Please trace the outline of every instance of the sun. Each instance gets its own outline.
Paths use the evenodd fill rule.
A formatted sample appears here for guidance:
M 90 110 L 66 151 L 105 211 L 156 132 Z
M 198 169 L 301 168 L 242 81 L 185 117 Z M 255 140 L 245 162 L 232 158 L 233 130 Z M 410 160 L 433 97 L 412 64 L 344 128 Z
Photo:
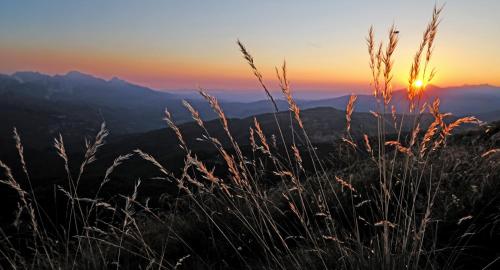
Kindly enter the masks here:
M 416 80 L 414 84 L 417 88 L 421 88 L 423 85 L 423 81 L 421 80 Z

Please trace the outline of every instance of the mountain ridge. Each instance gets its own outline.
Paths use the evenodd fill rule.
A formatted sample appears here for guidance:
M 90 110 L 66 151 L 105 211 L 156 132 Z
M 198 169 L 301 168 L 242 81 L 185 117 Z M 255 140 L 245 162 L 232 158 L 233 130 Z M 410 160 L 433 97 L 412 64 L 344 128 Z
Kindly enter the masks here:
M 20 71 L 9 75 L 0 75 L 0 118 L 5 119 L 0 126 L 0 147 L 10 140 L 14 124 L 29 138 L 36 142 L 41 141 L 48 142 L 59 133 L 68 134 L 68 142 L 72 138 L 79 139 L 83 136 L 90 136 L 99 128 L 100 122 L 105 121 L 113 135 L 140 133 L 163 128 L 165 124 L 163 120 L 165 107 L 169 110 L 178 124 L 192 121 L 191 115 L 182 104 L 183 96 L 162 92 L 115 77 L 107 80 L 77 71 L 71 71 L 65 74 L 52 76 L 38 72 L 28 71 Z M 466 86 L 447 88 L 432 86 L 425 93 L 423 102 L 431 103 L 434 98 L 441 97 L 441 107 L 443 112 L 451 112 L 457 116 L 465 115 L 484 116 L 487 121 L 498 120 L 496 108 L 500 108 L 500 87 L 483 84 L 472 90 Z M 228 118 L 243 119 L 250 116 L 274 112 L 273 106 L 267 99 L 250 102 L 227 102 L 222 99 L 220 104 Z M 297 100 L 297 104 L 303 110 L 321 107 L 330 107 L 343 111 L 348 101 L 349 95 L 334 98 L 317 100 Z M 211 120 L 217 117 L 204 99 L 187 98 L 204 120 Z M 376 101 L 372 95 L 358 95 L 354 110 L 360 112 L 376 111 Z M 408 106 L 405 90 L 398 90 L 393 92 L 393 101 L 399 114 L 407 111 Z M 288 111 L 288 103 L 280 98 L 275 100 L 280 111 Z

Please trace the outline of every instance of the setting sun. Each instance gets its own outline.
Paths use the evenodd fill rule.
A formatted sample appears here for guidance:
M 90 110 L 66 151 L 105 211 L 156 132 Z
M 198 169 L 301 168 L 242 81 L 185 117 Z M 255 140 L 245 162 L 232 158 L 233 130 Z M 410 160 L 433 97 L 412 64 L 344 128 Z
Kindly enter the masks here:
M 421 80 L 416 80 L 415 83 L 414 83 L 417 88 L 421 88 L 423 85 L 423 81 Z

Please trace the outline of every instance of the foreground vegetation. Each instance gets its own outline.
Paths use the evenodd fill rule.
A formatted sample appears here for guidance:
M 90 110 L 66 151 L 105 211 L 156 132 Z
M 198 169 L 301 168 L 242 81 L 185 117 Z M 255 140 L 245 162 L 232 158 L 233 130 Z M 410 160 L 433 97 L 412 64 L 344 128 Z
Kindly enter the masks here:
M 390 107 L 393 54 L 397 46 L 398 32 L 392 27 L 385 47 L 376 43 L 372 29 L 367 39 L 374 95 L 379 102 L 379 111 L 373 113 L 373 119 L 377 124 L 377 136 L 351 137 L 351 118 L 356 102 L 356 96 L 352 96 L 346 108 L 346 131 L 333 154 L 344 166 L 330 166 L 325 155 L 319 153 L 304 127 L 299 109 L 292 96 L 285 64 L 276 71 L 282 91 L 290 107 L 290 119 L 286 124 L 275 118 L 277 133 L 269 137 L 256 119 L 249 129 L 249 146 L 240 145 L 232 135 L 228 120 L 216 99 L 202 90 L 201 94 L 219 117 L 226 138 L 213 137 L 195 109 L 187 102 L 183 103 L 203 132 L 199 139 L 215 149 L 223 163 L 214 168 L 199 158 L 190 148 L 169 112 L 165 111 L 165 121 L 176 134 L 184 156 L 184 166 L 177 171 L 170 171 L 154 157 L 138 149 L 131 153 L 119 156 L 103 174 L 102 180 L 92 196 L 82 196 L 81 179 L 103 145 L 108 134 L 104 124 L 94 140 L 87 142 L 84 158 L 76 170 L 70 164 L 62 136 L 55 139 L 55 147 L 65 169 L 67 181 L 65 185 L 57 187 L 57 203 L 64 205 L 64 222 L 57 223 L 48 217 L 47 209 L 37 201 L 37 195 L 31 184 L 20 136 L 14 129 L 14 136 L 26 185 L 21 186 L 8 166 L 0 161 L 4 174 L 0 181 L 18 193 L 19 202 L 12 225 L 2 229 L 0 244 L 1 264 L 4 268 L 61 269 L 245 269 L 450 269 L 478 267 L 493 270 L 500 249 L 494 245 L 500 234 L 496 226 L 500 221 L 499 178 L 499 125 L 485 125 L 461 135 L 450 135 L 462 124 L 480 124 L 474 117 L 461 118 L 451 122 L 446 121 L 447 114 L 439 111 L 439 99 L 432 104 L 420 104 L 420 97 L 436 72 L 428 72 L 441 9 L 435 9 L 413 61 L 408 84 L 408 98 L 411 103 L 411 113 L 398 118 L 395 111 Z M 170 183 L 174 187 L 159 198 L 161 207 L 151 208 L 146 196 L 140 196 L 141 182 L 139 178 L 129 194 L 105 198 L 100 191 L 111 182 L 115 169 L 126 164 L 135 155 L 154 165 L 157 171 L 156 180 Z M 276 104 L 250 53 L 238 42 L 243 55 L 271 102 Z M 413 122 L 412 132 L 401 132 L 405 117 Z M 430 125 L 423 125 L 420 118 L 428 111 L 434 119 Z M 286 133 L 292 134 L 291 143 L 284 139 Z M 228 141 L 231 147 L 224 147 L 220 140 Z M 388 130 L 400 130 L 395 134 L 389 134 Z

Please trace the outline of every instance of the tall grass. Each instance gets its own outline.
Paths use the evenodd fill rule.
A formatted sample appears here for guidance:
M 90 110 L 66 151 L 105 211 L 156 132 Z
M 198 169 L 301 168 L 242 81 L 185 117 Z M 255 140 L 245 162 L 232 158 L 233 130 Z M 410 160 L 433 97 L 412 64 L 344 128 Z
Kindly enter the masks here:
M 184 105 L 202 131 L 202 140 L 215 150 L 224 162 L 225 173 L 218 175 L 191 150 L 167 109 L 164 120 L 175 133 L 186 161 L 178 173 L 170 171 L 153 156 L 139 149 L 116 158 L 106 171 L 95 195 L 90 198 L 80 196 L 80 181 L 87 166 L 93 163 L 108 133 L 104 124 L 92 142 L 87 142 L 85 154 L 77 171 L 71 171 L 62 135 L 55 139 L 54 145 L 67 174 L 67 185 L 58 188 L 59 194 L 66 198 L 66 224 L 59 226 L 47 221 L 37 202 L 34 188 L 25 191 L 14 177 L 6 164 L 0 162 L 4 174 L 2 182 L 17 192 L 20 201 L 14 224 L 16 234 L 3 233 L 0 249 L 2 267 L 16 269 L 26 268 L 35 269 L 180 269 L 184 268 L 216 269 L 416 269 L 455 268 L 457 259 L 466 243 L 467 237 L 444 249 L 438 243 L 439 222 L 434 216 L 435 206 L 442 193 L 443 178 L 433 164 L 442 158 L 441 150 L 446 148 L 448 137 L 456 127 L 465 123 L 478 123 L 477 119 L 467 116 L 447 125 L 444 119 L 448 114 L 439 112 L 439 99 L 429 106 L 420 102 L 424 88 L 415 88 L 415 81 L 420 78 L 426 85 L 434 78 L 435 70 L 428 74 L 427 67 L 431 61 L 441 10 L 436 7 L 413 60 L 408 82 L 409 114 L 398 115 L 391 106 L 394 53 L 397 48 L 398 36 L 395 26 L 390 27 L 387 44 L 377 42 L 371 27 L 367 39 L 373 91 L 378 105 L 373 121 L 377 121 L 378 132 L 376 137 L 353 138 L 350 133 L 356 97 L 352 95 L 346 107 L 346 128 L 343 140 L 347 160 L 367 154 L 372 179 L 354 179 L 356 167 L 334 172 L 328 168 L 309 137 L 302 120 L 299 108 L 293 97 L 285 63 L 276 72 L 284 98 L 289 103 L 290 115 L 288 124 L 278 122 L 278 108 L 250 51 L 238 40 L 239 48 L 275 109 L 274 119 L 278 128 L 278 140 L 270 138 L 257 119 L 249 130 L 250 150 L 244 150 L 231 133 L 231 124 L 216 98 L 200 89 L 201 94 L 217 114 L 226 138 L 213 138 L 197 110 L 185 100 Z M 147 203 L 138 199 L 141 181 L 137 181 L 130 195 L 121 195 L 119 200 L 103 200 L 100 194 L 101 189 L 112 181 L 113 171 L 135 155 L 157 167 L 160 180 L 174 182 L 178 193 L 168 196 L 168 209 L 151 209 Z M 13 130 L 23 170 L 29 180 L 29 175 L 19 134 Z M 428 109 L 435 119 L 427 128 L 420 122 L 421 116 Z M 412 130 L 408 135 L 402 131 L 405 117 L 415 119 Z M 393 139 L 389 139 L 388 125 L 394 126 L 398 132 Z M 499 149 L 492 149 L 483 153 L 483 159 L 494 155 Z M 285 141 L 285 132 L 292 132 L 292 142 Z M 223 147 L 222 139 L 230 141 L 230 147 Z

